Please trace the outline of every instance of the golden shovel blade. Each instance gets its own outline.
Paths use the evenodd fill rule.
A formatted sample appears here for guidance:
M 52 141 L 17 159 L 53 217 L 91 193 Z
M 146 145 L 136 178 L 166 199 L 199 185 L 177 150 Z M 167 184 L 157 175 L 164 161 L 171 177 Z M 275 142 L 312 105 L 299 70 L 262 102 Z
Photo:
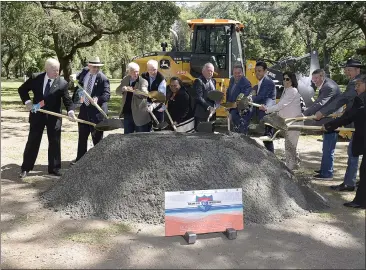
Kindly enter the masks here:
M 227 102 L 223 103 L 220 105 L 228 109 L 236 108 L 237 107 L 237 103 L 235 102 Z
M 148 93 L 149 98 L 150 98 L 158 102 L 165 102 L 166 100 L 166 98 L 164 94 L 158 91 L 152 91 Z

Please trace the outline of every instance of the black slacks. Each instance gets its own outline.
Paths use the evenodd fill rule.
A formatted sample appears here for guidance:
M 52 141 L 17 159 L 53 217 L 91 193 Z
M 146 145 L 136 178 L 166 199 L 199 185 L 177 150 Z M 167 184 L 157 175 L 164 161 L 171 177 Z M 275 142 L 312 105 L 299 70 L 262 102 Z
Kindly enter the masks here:
M 61 168 L 61 143 L 60 145 L 61 137 L 61 119 L 54 116 L 44 114 L 40 112 L 35 113 L 30 113 L 29 120 L 30 126 L 28 138 L 24 152 L 23 157 L 23 162 L 21 166 L 21 171 L 29 171 L 33 170 L 38 154 L 43 134 L 44 128 L 47 127 L 47 135 L 49 143 L 48 152 L 48 172 L 53 172 L 53 171 Z

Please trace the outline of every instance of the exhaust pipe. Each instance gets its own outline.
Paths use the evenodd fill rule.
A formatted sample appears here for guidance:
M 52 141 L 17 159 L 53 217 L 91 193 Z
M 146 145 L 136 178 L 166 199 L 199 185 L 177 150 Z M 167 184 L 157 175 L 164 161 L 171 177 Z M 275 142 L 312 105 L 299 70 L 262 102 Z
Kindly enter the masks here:
M 179 51 L 179 47 L 178 36 L 177 32 L 175 31 L 171 28 L 169 29 L 173 37 L 174 41 L 174 43 L 172 47 L 172 51 Z

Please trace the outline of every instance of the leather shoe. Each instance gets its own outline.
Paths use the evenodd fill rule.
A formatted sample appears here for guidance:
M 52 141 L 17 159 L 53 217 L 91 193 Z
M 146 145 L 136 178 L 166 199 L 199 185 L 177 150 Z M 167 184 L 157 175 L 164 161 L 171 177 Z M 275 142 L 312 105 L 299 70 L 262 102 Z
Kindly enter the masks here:
M 21 171 L 20 175 L 19 173 L 19 178 L 25 178 L 27 176 L 28 172 L 29 171 Z
M 318 175 L 314 175 L 313 177 L 318 180 L 331 180 L 334 178 L 332 177 L 326 177 L 320 174 L 316 174 Z
M 343 205 L 347 207 L 354 208 L 360 208 L 364 209 L 366 208 L 356 203 L 352 202 L 348 202 L 343 204 Z
M 337 191 L 354 191 L 355 189 L 355 187 L 345 185 L 343 182 L 342 184 L 338 185 L 334 185 L 330 186 L 331 189 Z
M 70 166 L 71 166 L 75 165 L 77 161 L 75 160 L 74 160 L 70 162 Z
M 321 170 L 315 170 L 313 171 L 317 174 L 320 174 Z
M 57 176 L 62 176 L 62 173 L 58 170 L 53 170 L 55 171 L 50 171 L 49 174 Z

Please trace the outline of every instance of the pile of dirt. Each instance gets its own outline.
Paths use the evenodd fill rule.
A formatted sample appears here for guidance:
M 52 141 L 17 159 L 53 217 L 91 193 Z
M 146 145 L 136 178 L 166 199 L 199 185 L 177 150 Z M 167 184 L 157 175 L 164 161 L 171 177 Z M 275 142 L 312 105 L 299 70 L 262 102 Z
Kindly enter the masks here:
M 236 134 L 179 134 L 171 132 L 157 132 L 153 133 L 141 133 L 125 135 L 119 134 L 110 135 L 105 138 L 64 174 L 61 179 L 41 196 L 47 206 L 65 212 L 75 218 L 95 217 L 156 224 L 164 222 L 164 192 L 169 191 L 239 188 L 243 189 L 244 216 L 246 223 L 266 223 L 324 208 L 327 204 L 319 195 L 298 181 L 282 162 L 252 139 Z

